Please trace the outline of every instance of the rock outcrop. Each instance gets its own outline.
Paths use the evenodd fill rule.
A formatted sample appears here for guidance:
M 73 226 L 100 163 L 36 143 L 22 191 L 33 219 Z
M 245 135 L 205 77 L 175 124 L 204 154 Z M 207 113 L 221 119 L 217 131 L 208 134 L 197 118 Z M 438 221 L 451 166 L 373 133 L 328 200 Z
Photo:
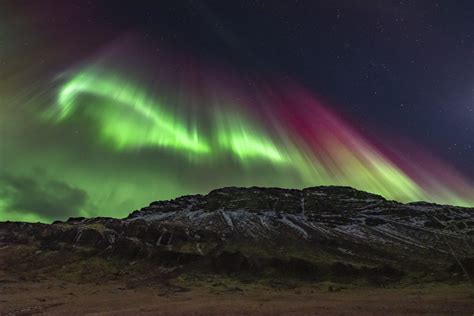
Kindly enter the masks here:
M 275 188 L 238 188 L 232 187 L 215 190 L 206 195 L 183 196 L 173 200 L 152 202 L 149 206 L 133 212 L 125 219 L 103 218 L 71 218 L 65 222 L 57 221 L 52 224 L 8 222 L 0 223 L 0 246 L 33 244 L 44 250 L 61 250 L 74 251 L 85 248 L 95 250 L 96 256 L 119 257 L 128 260 L 153 260 L 158 265 L 178 266 L 187 269 L 202 269 L 216 273 L 252 273 L 256 275 L 265 275 L 272 272 L 300 278 L 357 280 L 361 278 L 378 282 L 396 281 L 408 275 L 423 278 L 454 280 L 471 277 L 474 254 L 474 209 L 420 202 L 405 204 L 387 200 L 380 196 L 345 187 L 328 186 L 294 190 Z

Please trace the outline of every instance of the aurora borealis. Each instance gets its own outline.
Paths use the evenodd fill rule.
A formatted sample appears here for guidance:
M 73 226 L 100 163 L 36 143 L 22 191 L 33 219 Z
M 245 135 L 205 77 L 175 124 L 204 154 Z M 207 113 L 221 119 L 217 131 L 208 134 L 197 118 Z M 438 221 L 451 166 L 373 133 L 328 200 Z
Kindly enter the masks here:
M 0 136 L 2 140 L 0 151 L 2 170 L 0 177 L 0 220 L 48 221 L 73 216 L 122 216 L 155 200 L 171 198 L 184 194 L 205 193 L 215 188 L 226 186 L 274 186 L 296 188 L 320 185 L 347 185 L 404 202 L 423 200 L 440 203 L 474 206 L 474 186 L 469 174 L 416 141 L 378 132 L 381 128 L 353 119 L 335 104 L 295 78 L 284 78 L 276 71 L 267 72 L 216 61 L 160 40 L 153 49 L 142 37 L 141 31 L 107 33 L 99 37 L 102 45 L 72 54 L 58 52 L 64 39 L 56 28 L 53 33 L 61 39 L 34 45 L 45 48 L 47 53 L 40 63 L 32 61 L 31 54 L 12 42 L 11 50 L 3 52 L 4 61 L 19 60 L 7 66 L 3 63 L 4 75 L 0 80 Z M 12 19 L 5 18 L 5 33 L 21 32 Z M 36 33 L 35 28 L 25 22 L 26 32 Z M 10 6 L 11 11 L 27 14 L 24 9 Z M 76 35 L 88 31 L 74 29 Z

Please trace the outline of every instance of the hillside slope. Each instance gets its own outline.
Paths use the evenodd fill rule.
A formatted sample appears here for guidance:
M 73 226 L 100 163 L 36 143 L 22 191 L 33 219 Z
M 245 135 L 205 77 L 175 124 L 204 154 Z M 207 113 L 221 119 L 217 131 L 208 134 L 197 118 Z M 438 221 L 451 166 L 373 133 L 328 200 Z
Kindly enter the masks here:
M 474 209 L 440 205 L 422 202 L 405 204 L 387 200 L 380 196 L 345 187 L 330 186 L 294 190 L 274 188 L 238 188 L 232 187 L 215 190 L 206 195 L 183 196 L 173 200 L 154 202 L 123 219 L 103 218 L 71 218 L 65 222 L 59 221 L 50 224 L 6 222 L 0 223 L 0 245 L 11 254 L 7 260 L 10 268 L 29 272 L 50 270 L 55 275 L 70 277 L 79 259 L 86 265 L 92 260 L 106 260 L 107 266 L 99 268 L 101 277 L 108 278 L 121 267 L 107 265 L 120 260 L 127 262 L 147 262 L 155 269 L 165 267 L 170 277 L 191 273 L 226 274 L 257 279 L 290 279 L 383 285 L 437 281 L 461 282 L 468 281 L 473 274 L 474 260 Z M 60 264 L 63 270 L 53 268 Z M 21 256 L 21 263 L 14 263 Z

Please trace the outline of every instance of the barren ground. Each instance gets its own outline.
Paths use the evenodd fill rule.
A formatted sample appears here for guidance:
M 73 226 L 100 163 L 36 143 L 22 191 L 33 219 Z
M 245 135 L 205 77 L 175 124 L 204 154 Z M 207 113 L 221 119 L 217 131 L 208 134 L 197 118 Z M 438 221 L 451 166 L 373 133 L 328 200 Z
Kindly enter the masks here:
M 52 314 L 80 314 L 89 313 L 109 315 L 135 315 L 139 314 L 168 315 L 252 315 L 256 314 L 273 315 L 405 315 L 435 314 L 444 315 L 472 315 L 474 311 L 474 292 L 471 286 L 461 285 L 452 286 L 435 284 L 418 287 L 406 287 L 401 289 L 365 288 L 341 288 L 335 284 L 321 283 L 309 286 L 293 288 L 283 287 L 277 288 L 254 284 L 244 284 L 227 280 L 219 281 L 215 279 L 191 284 L 189 280 L 182 280 L 173 284 L 131 287 L 119 282 L 74 284 L 55 279 L 45 279 L 33 282 L 19 279 L 0 270 L 0 314 L 26 315 L 39 313 Z M 334 291 L 328 291 L 331 285 Z

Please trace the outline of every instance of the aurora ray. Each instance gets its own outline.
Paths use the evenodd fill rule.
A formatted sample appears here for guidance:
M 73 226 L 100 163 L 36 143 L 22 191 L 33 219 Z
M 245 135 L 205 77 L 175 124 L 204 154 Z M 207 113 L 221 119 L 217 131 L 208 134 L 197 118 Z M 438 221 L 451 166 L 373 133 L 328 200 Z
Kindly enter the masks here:
M 334 5 L 306 4 L 288 7 L 277 5 L 274 10 L 249 10 L 244 2 L 227 3 L 219 2 L 184 6 L 157 2 L 152 6 L 93 4 L 83 1 L 73 6 L 66 2 L 24 1 L 0 4 L 0 78 L 0 220 L 50 221 L 75 216 L 105 216 L 120 217 L 155 200 L 200 193 L 227 186 L 300 188 L 321 185 L 346 185 L 404 202 L 421 200 L 474 207 L 474 171 L 471 160 L 474 153 L 472 121 L 470 50 L 469 24 L 472 20 L 462 5 L 441 12 L 437 6 L 426 6 L 420 23 L 404 23 L 402 32 L 397 18 L 402 12 L 362 4 L 334 13 Z M 438 16 L 451 11 L 460 23 L 444 23 Z M 400 9 L 411 16 L 422 7 L 400 5 Z M 404 32 L 421 35 L 403 39 Z M 244 11 L 247 23 L 238 23 Z M 387 18 L 381 30 L 380 15 Z M 370 32 L 370 37 L 360 37 L 363 32 Z M 461 44 L 451 40 L 464 38 Z
M 415 163 L 417 172 L 411 174 L 371 143 L 307 92 L 296 86 L 274 86 L 267 94 L 260 92 L 258 98 L 250 99 L 243 96 L 252 94 L 242 85 L 227 87 L 219 94 L 209 81 L 198 97 L 190 91 L 196 91 L 195 87 L 183 85 L 188 92 L 187 99 L 198 105 L 203 121 L 190 124 L 185 114 L 189 109 L 186 104 L 161 103 L 158 99 L 170 99 L 148 91 L 126 76 L 108 73 L 104 67 L 95 65 L 72 75 L 59 91 L 56 108 L 48 110 L 49 118 L 53 113 L 59 122 L 77 113 L 79 107 L 84 107 L 86 112 L 97 121 L 103 138 L 112 141 L 116 149 L 123 152 L 136 148 L 172 148 L 185 157 L 192 157 L 188 163 L 198 168 L 210 168 L 218 161 L 225 160 L 229 155 L 245 169 L 259 161 L 272 166 L 277 174 L 295 173 L 301 186 L 326 184 L 349 185 L 368 191 L 378 193 L 388 198 L 405 201 L 426 200 L 463 205 L 471 204 L 471 200 L 466 193 L 470 187 L 467 181 L 456 175 L 457 182 L 450 186 L 444 185 L 434 170 L 428 172 L 422 161 Z M 247 103 L 235 104 L 225 91 L 240 94 Z M 252 109 L 266 109 L 265 125 L 258 121 L 263 117 Z M 93 99 L 81 100 L 82 95 L 92 95 Z
M 116 76 L 109 75 L 104 78 L 94 72 L 82 71 L 61 88 L 58 99 L 59 110 L 58 115 L 58 120 L 62 120 L 73 114 L 78 97 L 82 94 L 89 94 L 106 99 L 105 102 L 113 102 L 114 106 L 122 106 L 131 109 L 139 118 L 137 125 L 132 121 L 126 119 L 127 112 L 123 111 L 118 117 L 102 116 L 103 122 L 103 136 L 113 141 L 118 148 L 122 148 L 145 145 L 153 145 L 186 150 L 198 153 L 210 151 L 208 145 L 200 139 L 196 129 L 190 129 L 176 118 L 162 110 L 163 106 L 158 101 L 151 99 L 141 90 Z

